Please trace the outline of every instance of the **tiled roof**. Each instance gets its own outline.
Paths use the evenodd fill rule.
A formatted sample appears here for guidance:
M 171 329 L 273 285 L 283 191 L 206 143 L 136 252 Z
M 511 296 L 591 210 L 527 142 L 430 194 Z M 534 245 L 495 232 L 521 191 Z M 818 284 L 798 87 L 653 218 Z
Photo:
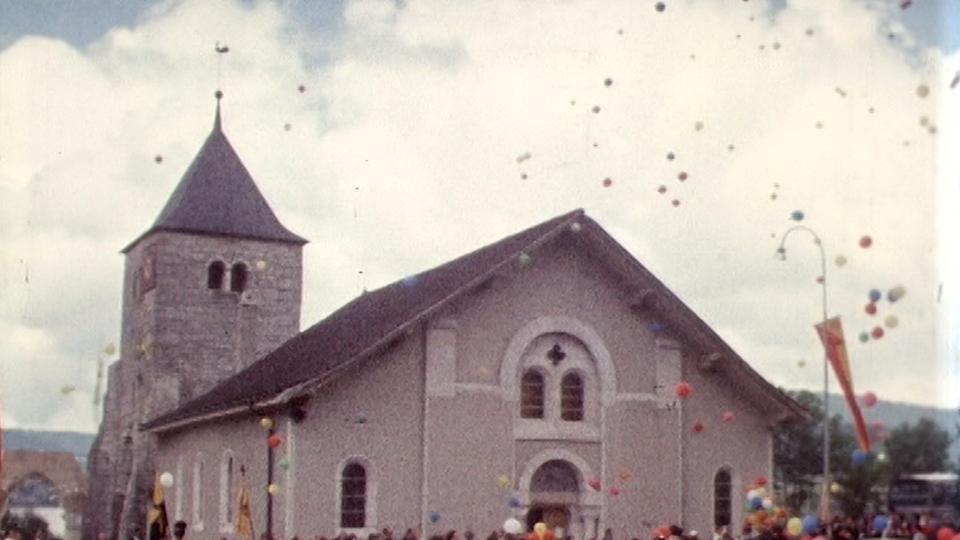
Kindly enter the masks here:
M 264 240 L 300 244 L 306 244 L 306 240 L 290 231 L 281 224 L 221 129 L 220 106 L 218 102 L 213 129 L 153 225 L 122 251 L 127 251 L 143 237 L 155 231 L 162 230 Z
M 150 428 L 269 399 L 299 384 L 319 378 L 388 340 L 398 331 L 418 321 L 502 265 L 516 261 L 521 253 L 545 241 L 583 215 L 583 210 L 575 210 L 463 256 L 433 269 L 374 291 L 364 293 L 323 320 L 294 337 L 274 351 L 208 392 L 167 414 L 150 421 L 145 427 Z

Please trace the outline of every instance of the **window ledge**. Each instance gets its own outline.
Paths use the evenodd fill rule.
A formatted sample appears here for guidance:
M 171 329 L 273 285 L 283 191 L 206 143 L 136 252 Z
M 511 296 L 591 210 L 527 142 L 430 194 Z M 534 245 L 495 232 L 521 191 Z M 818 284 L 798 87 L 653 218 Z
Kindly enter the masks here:
M 553 422 L 541 420 L 531 420 L 521 419 L 514 427 L 514 438 L 518 440 L 570 440 L 588 442 L 596 442 L 601 440 L 599 427 L 587 422 Z
M 369 527 L 357 528 L 349 528 L 337 527 L 337 535 L 348 535 L 352 534 L 360 538 L 364 538 L 371 534 L 381 532 L 375 527 L 367 526 Z

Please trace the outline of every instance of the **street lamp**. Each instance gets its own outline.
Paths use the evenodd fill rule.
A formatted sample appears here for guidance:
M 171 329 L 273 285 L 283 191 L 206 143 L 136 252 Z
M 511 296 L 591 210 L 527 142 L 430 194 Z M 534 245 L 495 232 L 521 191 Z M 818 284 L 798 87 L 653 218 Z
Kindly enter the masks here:
M 823 405 L 824 409 L 823 426 L 823 479 L 821 499 L 821 505 L 828 495 L 828 491 L 830 484 L 830 442 L 829 423 L 830 419 L 829 410 L 829 358 L 825 348 L 824 353 L 823 382 Z M 813 236 L 815 245 L 819 247 L 821 262 L 821 275 L 818 280 L 821 285 L 822 293 L 822 318 L 825 326 L 828 317 L 827 306 L 826 254 L 820 238 L 812 229 L 805 226 L 797 225 L 787 230 L 783 235 L 775 256 L 780 261 L 786 261 L 786 249 L 785 244 L 789 236 L 795 231 L 804 231 Z M 827 524 L 827 535 L 830 536 L 830 528 Z M 829 506 L 825 511 L 829 515 Z

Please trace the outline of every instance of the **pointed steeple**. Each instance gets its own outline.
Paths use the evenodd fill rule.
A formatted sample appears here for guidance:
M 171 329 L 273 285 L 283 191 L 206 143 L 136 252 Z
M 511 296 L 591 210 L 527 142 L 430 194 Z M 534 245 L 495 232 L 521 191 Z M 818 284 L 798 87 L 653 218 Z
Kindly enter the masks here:
M 223 93 L 217 90 L 217 104 L 213 129 L 152 227 L 122 251 L 127 251 L 142 238 L 151 232 L 162 230 L 273 241 L 305 245 L 308 241 L 292 232 L 281 224 L 222 131 L 220 103 Z

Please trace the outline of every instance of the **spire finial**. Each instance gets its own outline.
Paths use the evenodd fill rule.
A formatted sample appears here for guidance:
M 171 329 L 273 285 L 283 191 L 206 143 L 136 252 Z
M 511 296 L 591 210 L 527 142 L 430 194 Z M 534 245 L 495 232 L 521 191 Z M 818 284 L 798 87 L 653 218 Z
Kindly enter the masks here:
M 221 110 L 220 103 L 223 96 L 223 92 L 218 89 L 214 94 L 217 101 L 215 117 L 214 130 L 219 132 L 221 129 Z

